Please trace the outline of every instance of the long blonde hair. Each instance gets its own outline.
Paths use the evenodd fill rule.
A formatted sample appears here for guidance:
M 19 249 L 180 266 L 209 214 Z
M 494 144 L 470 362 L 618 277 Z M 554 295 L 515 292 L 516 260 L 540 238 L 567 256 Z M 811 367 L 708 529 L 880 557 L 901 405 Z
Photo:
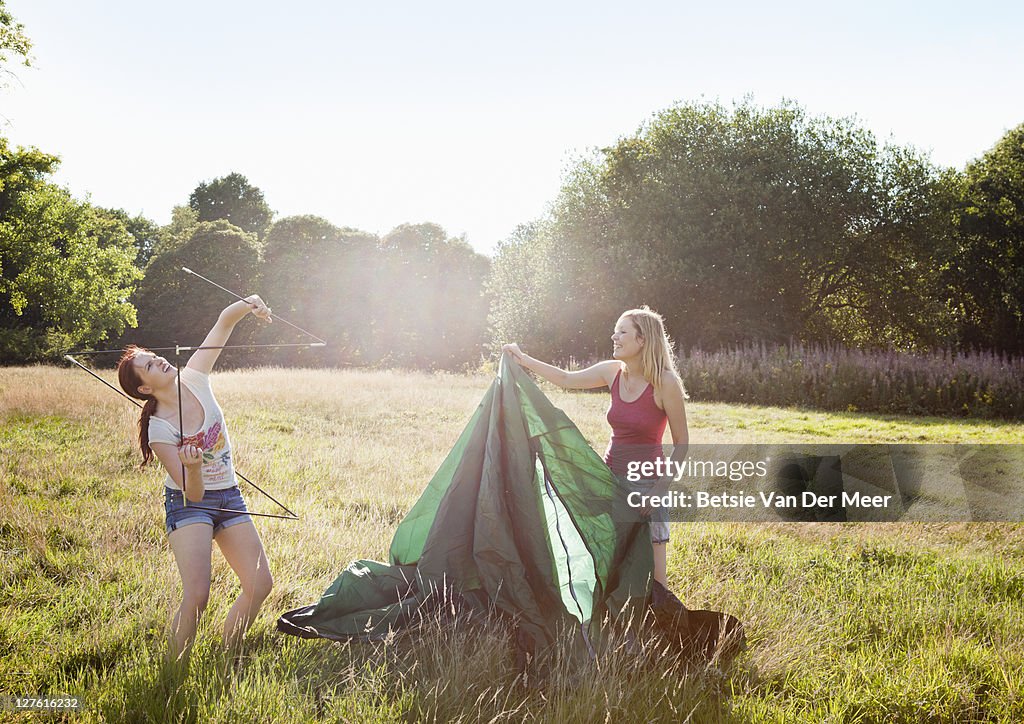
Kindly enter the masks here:
M 628 319 L 633 323 L 639 336 L 644 340 L 641 356 L 641 368 L 643 377 L 653 385 L 656 395 L 661 398 L 664 371 L 669 371 L 682 385 L 682 381 L 675 364 L 673 352 L 673 343 L 665 330 L 663 317 L 646 305 L 639 308 L 628 310 L 621 315 L 619 319 Z M 683 387 L 684 400 L 689 398 Z

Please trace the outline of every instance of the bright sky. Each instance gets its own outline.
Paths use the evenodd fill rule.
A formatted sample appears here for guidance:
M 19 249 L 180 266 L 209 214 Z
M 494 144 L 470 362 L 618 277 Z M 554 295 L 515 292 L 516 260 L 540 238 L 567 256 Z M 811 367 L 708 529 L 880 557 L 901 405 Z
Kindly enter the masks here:
M 262 189 L 278 216 L 308 213 L 381 234 L 403 222 L 435 221 L 487 254 L 519 224 L 540 217 L 558 192 L 562 172 L 578 155 L 632 133 L 651 114 L 681 100 L 718 100 L 727 104 L 748 94 L 762 106 L 792 98 L 814 115 L 856 116 L 881 138 L 922 148 L 938 163 L 960 167 L 992 146 L 1005 131 L 1024 121 L 1024 3 L 1014 2 L 779 2 L 532 2 L 333 2 L 326 0 L 177 0 L 158 4 L 133 0 L 6 0 L 34 42 L 35 69 L 15 68 L 18 80 L 0 92 L 0 136 L 62 156 L 58 182 L 99 205 L 123 208 L 164 223 L 198 183 L 237 170 Z

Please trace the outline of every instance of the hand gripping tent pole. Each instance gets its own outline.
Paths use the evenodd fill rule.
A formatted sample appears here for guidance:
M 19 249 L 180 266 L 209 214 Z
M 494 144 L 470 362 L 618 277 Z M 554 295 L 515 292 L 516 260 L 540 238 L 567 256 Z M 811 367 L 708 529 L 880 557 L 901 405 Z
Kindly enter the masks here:
M 178 371 L 177 381 L 179 413 L 179 436 L 183 440 L 183 423 L 181 411 L 182 398 L 181 393 L 181 352 L 209 349 L 300 347 L 323 347 L 327 344 L 325 340 L 298 326 L 276 315 L 276 319 L 315 339 L 313 343 L 258 344 L 242 345 L 194 346 L 153 347 L 149 351 L 175 351 Z M 300 519 L 294 512 L 267 492 L 236 470 L 235 474 L 285 511 L 288 515 L 248 512 L 188 504 L 187 498 L 184 494 L 185 477 L 184 464 L 182 464 L 183 499 L 186 506 L 192 508 L 241 515 L 246 514 L 254 516 L 294 520 Z M 138 407 L 143 407 L 140 403 L 112 385 L 80 363 L 75 356 L 115 353 L 123 353 L 122 349 L 114 350 L 81 350 L 65 354 L 65 358 Z M 248 301 L 242 296 L 183 266 L 182 271 L 197 277 L 222 290 L 242 301 Z

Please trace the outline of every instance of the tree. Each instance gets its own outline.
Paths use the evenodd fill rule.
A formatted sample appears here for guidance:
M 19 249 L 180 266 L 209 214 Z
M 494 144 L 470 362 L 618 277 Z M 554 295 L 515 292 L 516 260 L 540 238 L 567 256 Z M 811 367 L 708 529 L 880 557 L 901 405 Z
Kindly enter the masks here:
M 293 320 L 303 320 L 299 325 L 331 341 L 325 349 L 309 349 L 280 350 L 271 357 L 277 363 L 300 364 L 308 363 L 342 365 L 364 363 L 373 345 L 373 312 L 370 307 L 370 290 L 376 271 L 378 238 L 374 235 L 351 228 L 340 228 L 317 216 L 306 215 L 281 218 L 268 230 L 265 242 L 265 263 L 260 292 L 275 312 Z M 259 341 L 274 343 L 310 341 L 285 325 L 271 325 L 262 330 Z
M 265 252 L 266 267 L 262 287 L 273 309 L 291 318 L 304 320 L 303 326 L 330 340 L 329 347 L 311 353 L 302 349 L 275 354 L 273 360 L 299 364 L 308 360 L 330 364 L 376 364 L 455 369 L 479 359 L 486 329 L 487 299 L 482 290 L 489 260 L 473 251 L 464 239 L 451 237 L 437 224 L 402 224 L 383 238 L 351 228 L 340 228 L 317 216 L 296 216 L 278 220 L 267 233 Z M 295 331 L 282 326 L 263 330 L 260 341 L 297 341 Z
M 4 67 L 10 62 L 12 56 L 26 67 L 31 66 L 31 41 L 25 33 L 23 24 L 17 22 L 7 8 L 4 0 L 0 0 L 0 76 L 12 73 Z M 0 88 L 4 84 L 0 82 Z
M 202 183 L 191 193 L 188 206 L 196 212 L 198 221 L 214 221 L 222 219 L 262 239 L 274 213 L 264 199 L 262 191 L 249 183 L 246 177 L 233 171 L 226 176 Z
M 122 209 L 106 209 L 102 211 L 122 224 L 134 240 L 137 251 L 135 263 L 138 268 L 144 269 L 152 255 L 159 240 L 159 228 L 156 223 L 140 214 L 132 217 Z
M 39 360 L 55 356 L 73 347 L 92 345 L 122 331 L 135 322 L 135 310 L 127 301 L 140 274 L 133 264 L 136 252 L 133 240 L 120 220 L 104 211 L 74 200 L 66 190 L 44 181 L 57 165 L 57 159 L 34 149 L 10 149 L 6 140 L 0 137 L 0 362 L 9 363 Z
M 141 346 L 198 345 L 223 308 L 234 300 L 222 291 L 183 272 L 181 267 L 187 267 L 242 295 L 256 293 L 260 265 L 259 248 L 256 238 L 225 221 L 201 222 L 182 246 L 153 258 L 134 299 L 138 309 L 139 329 L 122 339 L 122 343 L 133 343 Z M 242 364 L 252 359 L 248 351 L 226 350 L 221 360 L 225 365 Z M 244 344 L 251 341 L 256 328 L 250 326 L 241 328 L 232 335 L 231 344 Z
M 175 206 L 172 210 L 172 217 L 170 223 L 156 230 L 153 243 L 146 260 L 146 266 L 161 255 L 180 248 L 191 238 L 199 224 L 198 215 L 192 208 L 187 206 Z
M 1024 123 L 1007 132 L 994 147 L 980 159 L 968 165 L 957 189 L 960 203 L 953 216 L 960 244 L 950 272 L 963 316 L 962 341 L 967 346 L 988 348 L 1011 353 L 1024 353 Z
M 516 228 L 510 237 L 499 243 L 486 284 L 488 298 L 494 300 L 488 317 L 491 351 L 497 351 L 503 343 L 529 340 L 530 352 L 549 359 L 562 356 L 566 349 L 578 349 L 589 345 L 578 338 L 564 337 L 581 328 L 562 317 L 576 306 L 565 301 L 573 291 L 561 288 L 564 270 L 557 267 L 561 262 L 550 221 L 540 220 Z
M 764 110 L 743 102 L 730 111 L 712 103 L 680 105 L 657 114 L 635 134 L 579 162 L 569 174 L 553 210 L 530 239 L 502 247 L 494 269 L 506 269 L 503 253 L 544 256 L 524 283 L 534 288 L 525 295 L 548 305 L 537 306 L 523 325 L 558 357 L 608 355 L 608 332 L 620 312 L 645 302 L 666 315 L 675 334 L 685 346 L 713 347 L 753 340 L 782 341 L 794 339 L 905 347 L 926 346 L 937 342 L 935 316 L 947 313 L 938 289 L 936 231 L 942 224 L 941 205 L 932 203 L 939 172 L 910 150 L 891 146 L 879 148 L 871 134 L 845 119 L 808 118 L 800 108 L 790 103 Z M 506 305 L 516 303 L 497 291 L 491 319 L 508 319 Z
M 473 250 L 464 238 L 450 237 L 437 223 L 401 224 L 381 239 L 381 257 L 373 304 L 378 354 L 386 364 L 455 369 L 480 359 L 485 338 L 488 301 L 483 285 L 489 270 L 489 260 Z

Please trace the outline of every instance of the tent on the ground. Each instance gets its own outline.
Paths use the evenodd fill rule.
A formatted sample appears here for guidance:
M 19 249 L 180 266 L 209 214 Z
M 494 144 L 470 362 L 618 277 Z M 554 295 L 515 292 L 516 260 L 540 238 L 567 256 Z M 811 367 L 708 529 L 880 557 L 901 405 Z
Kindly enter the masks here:
M 507 613 L 519 628 L 519 639 L 531 648 L 551 644 L 568 625 L 588 643 L 603 624 L 652 609 L 656 622 L 678 642 L 710 654 L 722 633 L 736 644 L 743 635 L 736 619 L 716 612 L 689 611 L 661 586 L 651 587 L 652 559 L 648 522 L 619 520 L 625 490 L 568 417 L 553 405 L 518 365 L 503 357 L 496 377 L 460 438 L 392 537 L 389 563 L 361 560 L 350 563 L 316 603 L 284 613 L 277 622 L 280 631 L 300 637 L 371 641 L 416 623 L 427 609 L 453 597 L 471 609 Z

